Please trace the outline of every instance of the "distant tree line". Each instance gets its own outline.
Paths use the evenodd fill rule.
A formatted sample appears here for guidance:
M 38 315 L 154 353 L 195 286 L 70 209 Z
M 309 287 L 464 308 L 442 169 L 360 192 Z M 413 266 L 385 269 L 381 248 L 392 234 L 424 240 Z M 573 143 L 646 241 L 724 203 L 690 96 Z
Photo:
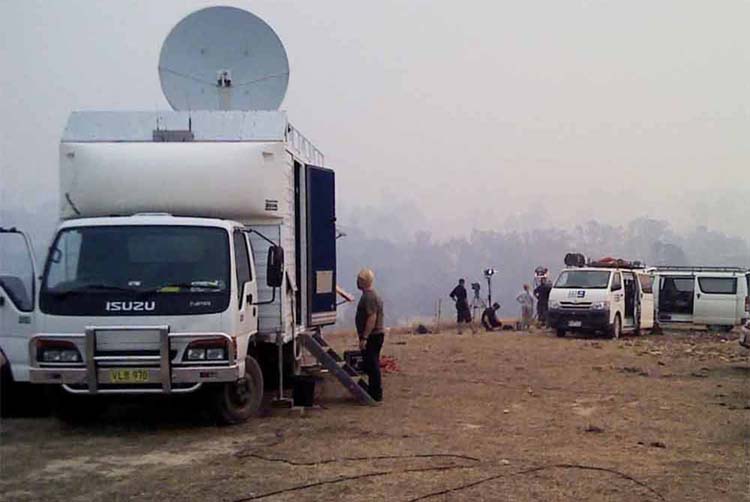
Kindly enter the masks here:
M 532 282 L 534 268 L 539 265 L 548 266 L 552 280 L 562 267 L 565 253 L 575 251 L 592 258 L 613 256 L 642 261 L 649 265 L 720 265 L 750 267 L 750 247 L 746 240 L 700 227 L 682 234 L 675 232 L 667 222 L 648 218 L 639 218 L 622 227 L 591 221 L 568 230 L 554 229 L 541 229 L 524 232 L 516 231 L 473 231 L 469 237 L 437 242 L 426 232 L 417 232 L 412 239 L 393 240 L 380 237 L 372 238 L 362 228 L 346 228 L 346 236 L 338 241 L 338 283 L 351 292 L 356 292 L 355 276 L 361 266 L 371 267 L 376 273 L 376 287 L 381 291 L 386 307 L 387 323 L 391 325 L 434 316 L 436 300 L 442 299 L 442 319 L 455 318 L 453 306 L 447 296 L 459 277 L 466 278 L 467 289 L 472 282 L 480 282 L 482 295 L 486 300 L 487 284 L 482 274 L 483 269 L 491 267 L 498 271 L 493 280 L 493 299 L 500 302 L 502 315 L 515 316 L 519 309 L 514 299 L 523 284 Z M 354 307 L 343 307 L 340 314 L 343 327 L 353 320 Z

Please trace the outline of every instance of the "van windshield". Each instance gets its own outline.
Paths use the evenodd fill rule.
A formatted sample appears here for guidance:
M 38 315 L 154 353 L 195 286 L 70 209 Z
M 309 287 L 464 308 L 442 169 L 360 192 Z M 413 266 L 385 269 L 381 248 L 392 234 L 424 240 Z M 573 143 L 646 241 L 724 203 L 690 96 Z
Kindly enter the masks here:
M 567 270 L 561 272 L 554 286 L 556 288 L 570 288 L 593 289 L 604 289 L 608 287 L 611 272 L 602 270 Z

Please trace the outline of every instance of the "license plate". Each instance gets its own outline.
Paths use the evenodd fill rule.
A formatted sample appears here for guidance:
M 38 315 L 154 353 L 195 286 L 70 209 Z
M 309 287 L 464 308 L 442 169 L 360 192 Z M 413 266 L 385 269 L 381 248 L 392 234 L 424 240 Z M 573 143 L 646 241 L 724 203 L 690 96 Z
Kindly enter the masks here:
M 568 327 L 581 327 L 582 325 L 582 321 L 574 321 L 572 320 L 568 322 Z
M 112 383 L 119 384 L 148 383 L 149 379 L 149 374 L 147 369 L 118 369 L 110 371 L 110 378 Z

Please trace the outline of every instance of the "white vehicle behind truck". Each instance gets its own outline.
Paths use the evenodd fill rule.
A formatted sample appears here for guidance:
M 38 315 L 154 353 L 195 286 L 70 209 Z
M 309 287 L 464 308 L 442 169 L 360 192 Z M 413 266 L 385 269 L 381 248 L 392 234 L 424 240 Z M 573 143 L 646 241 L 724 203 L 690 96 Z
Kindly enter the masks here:
M 652 269 L 656 277 L 655 297 L 657 323 L 662 326 L 701 325 L 730 332 L 734 327 L 743 325 L 750 317 L 750 270 L 736 267 L 698 266 L 660 266 Z
M 160 63 L 163 88 L 175 112 L 74 112 L 69 118 L 60 145 L 61 222 L 48 253 L 38 293 L 24 313 L 23 329 L 3 329 L 3 347 L 14 378 L 56 388 L 58 411 L 70 415 L 93 408 L 99 395 L 204 393 L 220 422 L 243 422 L 257 410 L 269 378 L 281 388 L 283 377 L 296 373 L 301 354 L 300 335 L 313 333 L 336 320 L 335 173 L 323 167 L 324 156 L 289 123 L 285 112 L 272 109 L 282 100 L 288 74 L 283 78 L 283 92 L 267 82 L 279 77 L 279 57 L 262 52 L 279 41 L 269 26 L 251 14 L 235 8 L 217 7 L 191 14 L 171 31 L 190 40 L 180 42 L 178 58 L 169 54 L 167 38 Z M 270 75 L 266 80 L 250 73 L 258 63 Z M 175 104 L 193 92 L 189 111 Z M 174 82 L 175 75 L 190 76 L 189 71 L 197 72 L 195 78 Z M 166 67 L 171 63 L 188 67 L 182 72 Z M 247 107 L 258 103 L 271 109 L 255 111 Z M 8 297 L 7 280 L 3 279 L 3 294 Z M 199 71 L 212 75 L 207 81 Z
M 653 329 L 654 322 L 653 278 L 642 266 L 616 260 L 585 263 L 581 254 L 569 254 L 565 260 L 567 267 L 561 271 L 550 292 L 549 301 L 548 323 L 556 332 L 557 336 L 562 337 L 571 332 L 603 333 L 612 338 L 618 339 L 623 333 L 639 333 Z

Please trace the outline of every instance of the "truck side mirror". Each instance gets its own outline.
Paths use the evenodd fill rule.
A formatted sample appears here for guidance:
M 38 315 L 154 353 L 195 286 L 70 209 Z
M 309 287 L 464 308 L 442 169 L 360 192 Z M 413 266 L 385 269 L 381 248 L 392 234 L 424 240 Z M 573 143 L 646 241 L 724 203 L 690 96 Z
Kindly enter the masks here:
M 282 287 L 281 286 L 283 282 L 284 264 L 284 251 L 282 247 L 274 245 L 268 248 L 266 277 L 268 286 L 274 288 Z

